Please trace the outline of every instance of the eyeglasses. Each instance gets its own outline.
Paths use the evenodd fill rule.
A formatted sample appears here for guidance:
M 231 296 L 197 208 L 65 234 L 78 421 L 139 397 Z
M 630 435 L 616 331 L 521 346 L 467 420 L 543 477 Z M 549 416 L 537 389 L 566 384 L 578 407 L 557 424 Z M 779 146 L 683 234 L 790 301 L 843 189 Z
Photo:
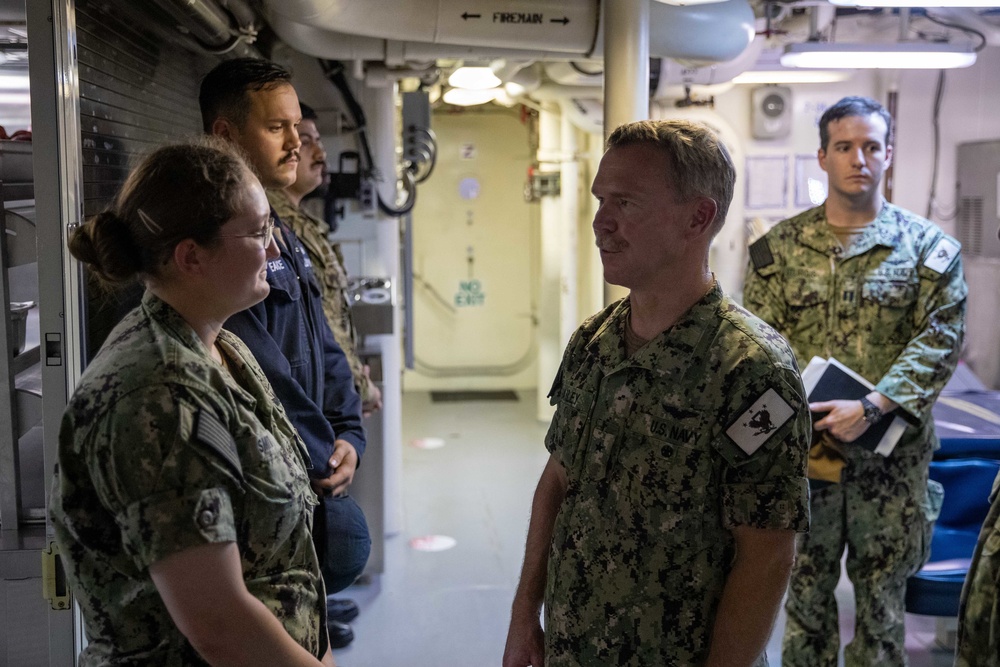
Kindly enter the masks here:
M 270 244 L 272 240 L 275 223 L 275 219 L 273 217 L 269 217 L 265 228 L 258 232 L 243 234 L 238 234 L 220 235 L 216 238 L 257 238 L 261 239 L 263 247 L 266 249 Z

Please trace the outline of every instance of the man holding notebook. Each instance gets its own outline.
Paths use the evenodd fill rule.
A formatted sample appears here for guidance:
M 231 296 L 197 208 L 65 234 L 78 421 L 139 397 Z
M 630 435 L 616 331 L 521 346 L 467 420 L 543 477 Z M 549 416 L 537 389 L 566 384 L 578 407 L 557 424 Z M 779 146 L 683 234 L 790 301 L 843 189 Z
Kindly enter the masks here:
M 814 357 L 835 359 L 875 387 L 860 399 L 845 397 L 810 403 L 815 418 L 814 449 L 810 454 L 811 532 L 801 536 L 786 607 L 788 615 L 781 658 L 784 666 L 835 667 L 839 645 L 837 609 L 834 591 L 840 576 L 841 557 L 847 547 L 847 572 L 855 587 L 857 616 L 855 637 L 845 650 L 846 666 L 906 665 L 904 603 L 906 579 L 920 568 L 928 556 L 930 528 L 940 506 L 940 495 L 928 492 L 928 465 L 937 442 L 930 410 L 956 366 L 963 337 L 967 289 L 957 242 L 929 221 L 886 202 L 878 188 L 892 155 L 892 119 L 882 106 L 870 98 L 846 97 L 829 108 L 820 120 L 819 164 L 829 175 L 829 195 L 824 204 L 778 224 L 750 248 L 751 261 L 744 292 L 744 305 L 787 337 L 802 368 Z M 885 456 L 853 443 L 875 423 L 897 416 L 909 423 L 893 450 Z

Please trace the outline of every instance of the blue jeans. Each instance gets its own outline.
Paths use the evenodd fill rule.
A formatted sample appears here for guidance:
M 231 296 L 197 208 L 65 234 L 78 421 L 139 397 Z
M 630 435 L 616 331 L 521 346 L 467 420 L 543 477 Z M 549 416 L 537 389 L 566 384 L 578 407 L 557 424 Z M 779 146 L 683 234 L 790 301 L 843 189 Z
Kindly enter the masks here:
M 323 497 L 314 514 L 313 538 L 320 564 L 321 571 L 328 595 L 341 591 L 351 585 L 364 569 L 371 551 L 371 540 L 366 520 L 360 507 L 349 495 Z

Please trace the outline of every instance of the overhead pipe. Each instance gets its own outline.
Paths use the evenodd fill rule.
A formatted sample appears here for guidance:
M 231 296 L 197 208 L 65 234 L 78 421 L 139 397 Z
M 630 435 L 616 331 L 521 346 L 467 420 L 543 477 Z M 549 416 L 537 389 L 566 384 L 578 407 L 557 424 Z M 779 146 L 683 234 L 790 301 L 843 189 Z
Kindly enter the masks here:
M 974 30 L 980 33 L 985 37 L 987 45 L 996 46 L 1000 45 L 1000 25 L 984 20 L 976 10 L 970 8 L 952 7 L 943 7 L 925 11 L 933 17 L 956 25 Z
M 372 60 L 383 61 L 390 66 L 404 65 L 412 61 L 421 62 L 438 59 L 469 59 L 552 60 L 579 60 L 587 57 L 583 54 L 577 54 L 545 50 L 542 46 L 535 50 L 526 50 L 462 44 L 441 44 L 399 41 L 334 32 L 297 22 L 278 15 L 270 15 L 268 21 L 275 33 L 286 43 L 294 46 L 296 50 L 315 57 L 336 60 Z
M 539 284 L 537 341 L 538 347 L 537 376 L 537 387 L 547 387 L 559 369 L 561 352 L 567 341 L 561 338 L 561 324 L 560 320 L 562 257 L 564 242 L 561 197 L 542 196 L 540 203 L 540 280 Z M 553 103 L 544 103 L 539 114 L 537 160 L 541 173 L 559 173 L 562 157 L 560 115 L 557 105 Z M 538 391 L 536 398 L 536 415 L 539 421 L 546 421 L 550 419 L 554 411 L 543 391 Z
M 242 28 L 255 25 L 258 20 L 257 12 L 244 0 L 218 0 L 220 7 L 229 13 L 236 21 L 238 25 Z
M 749 46 L 733 59 L 722 62 L 696 67 L 668 58 L 661 58 L 658 87 L 653 95 L 654 99 L 671 96 L 666 92 L 668 88 L 680 85 L 713 85 L 727 82 L 751 68 L 756 64 L 766 44 L 765 39 L 754 39 Z M 544 63 L 544 71 L 548 78 L 560 85 L 551 87 L 551 93 L 543 90 L 542 94 L 567 98 L 567 94 L 559 94 L 558 90 L 563 88 L 570 89 L 569 97 L 600 97 L 604 78 L 603 72 L 588 74 L 574 70 L 567 63 Z
M 233 5 L 235 12 L 221 9 L 218 3 L 211 0 L 158 0 L 158 6 L 169 14 L 203 49 L 215 53 L 224 53 L 233 49 L 241 42 L 252 43 L 256 37 L 256 28 L 253 21 L 244 25 L 233 25 L 233 20 L 238 20 L 237 15 L 252 11 L 237 0 Z
M 268 21 L 279 36 L 297 49 L 318 57 L 344 60 L 358 57 L 395 64 L 411 59 L 446 58 L 503 58 L 515 60 L 576 60 L 601 57 L 604 53 L 603 25 L 598 6 L 618 12 L 621 2 L 557 0 L 506 3 L 504 12 L 474 11 L 454 0 L 376 0 L 372 3 L 346 3 L 339 0 L 264 0 Z M 754 33 L 754 13 L 747 0 L 737 0 L 682 7 L 647 1 L 643 3 L 649 16 L 646 39 L 651 56 L 683 59 L 698 64 L 731 60 L 749 45 Z M 538 16 L 540 23 L 512 22 L 504 17 L 508 15 L 532 20 Z M 393 21 L 372 21 L 372 16 L 393 16 Z
M 466 0 L 367 0 L 363 2 L 345 2 L 341 0 L 264 0 L 271 14 L 329 31 L 400 41 L 487 46 L 528 50 L 541 48 L 559 52 L 585 53 L 594 46 L 599 20 L 598 1 L 548 0 L 505 0 L 502 11 L 485 10 Z M 371 17 L 386 17 L 392 20 L 373 21 Z

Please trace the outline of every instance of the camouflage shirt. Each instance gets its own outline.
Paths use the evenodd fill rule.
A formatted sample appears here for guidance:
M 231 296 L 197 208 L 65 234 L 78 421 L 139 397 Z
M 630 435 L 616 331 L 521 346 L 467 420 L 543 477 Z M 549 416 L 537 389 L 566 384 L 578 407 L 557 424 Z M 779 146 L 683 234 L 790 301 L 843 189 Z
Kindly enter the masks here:
M 978 538 L 969 572 L 964 585 L 961 598 L 955 667 L 1000 667 L 1000 585 L 1000 484 L 1000 473 L 994 482 L 990 497 L 991 506 Z
M 589 319 L 571 338 L 550 396 L 557 408 L 545 444 L 567 472 L 568 492 L 556 519 L 549 561 L 545 602 L 547 667 L 610 665 L 656 667 L 699 665 L 707 658 L 714 620 L 735 550 L 731 528 L 738 526 L 806 531 L 808 524 L 808 489 L 805 475 L 810 421 L 794 357 L 782 337 L 727 298 L 717 285 L 669 329 L 627 358 L 623 339 L 631 302 L 623 299 Z
M 357 341 L 347 299 L 348 278 L 338 245 L 331 244 L 326 237 L 327 225 L 292 203 L 282 190 L 267 190 L 266 194 L 273 209 L 283 222 L 289 226 L 303 244 L 313 265 L 314 274 L 321 289 L 323 310 L 336 341 L 341 347 L 349 362 L 356 389 L 364 402 L 371 400 L 371 382 L 363 371 L 363 365 L 356 351 Z
M 315 656 L 325 644 L 320 628 L 324 590 L 310 533 L 315 498 L 306 475 L 306 453 L 258 365 L 240 340 L 223 330 L 217 339 L 230 373 L 211 358 L 196 334 L 172 307 L 147 292 L 142 301 L 113 331 L 85 373 L 64 414 L 59 437 L 59 460 L 50 503 L 51 517 L 72 590 L 81 607 L 89 644 L 80 657 L 80 665 L 176 666 L 205 664 L 174 624 L 148 573 L 150 565 L 169 555 L 201 544 L 235 542 L 239 549 L 245 586 L 275 614 L 291 637 Z
M 751 263 L 744 289 L 744 305 L 786 337 L 803 367 L 813 356 L 834 357 L 875 384 L 877 390 L 900 405 L 902 415 L 912 423 L 896 447 L 932 446 L 936 443 L 930 409 L 957 365 L 964 329 L 967 288 L 964 278 L 958 242 L 929 221 L 886 202 L 876 219 L 845 252 L 827 224 L 824 205 L 779 223 L 751 247 Z M 849 455 L 864 455 L 855 448 L 848 448 Z

